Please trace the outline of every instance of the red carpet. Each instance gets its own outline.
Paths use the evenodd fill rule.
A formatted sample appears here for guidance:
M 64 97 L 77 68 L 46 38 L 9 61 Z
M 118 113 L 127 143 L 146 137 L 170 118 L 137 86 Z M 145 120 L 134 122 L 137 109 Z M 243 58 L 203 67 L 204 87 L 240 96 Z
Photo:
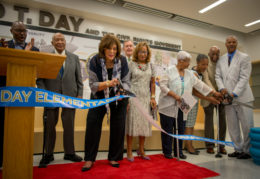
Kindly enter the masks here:
M 40 168 L 34 167 L 34 179 L 82 179 L 87 178 L 108 179 L 112 178 L 125 179 L 157 179 L 181 178 L 185 179 L 198 178 L 205 178 L 210 177 L 219 176 L 219 174 L 210 170 L 189 163 L 184 161 L 178 161 L 174 159 L 166 159 L 161 155 L 151 155 L 151 161 L 142 160 L 139 157 L 135 157 L 135 161 L 132 163 L 126 160 L 120 161 L 120 168 L 115 168 L 108 165 L 108 160 L 102 160 L 96 161 L 93 167 L 90 171 L 85 172 L 81 172 L 81 168 L 84 164 L 83 162 L 79 163 L 64 164 L 50 165 L 46 168 Z M 0 174 L 0 179 L 2 178 Z

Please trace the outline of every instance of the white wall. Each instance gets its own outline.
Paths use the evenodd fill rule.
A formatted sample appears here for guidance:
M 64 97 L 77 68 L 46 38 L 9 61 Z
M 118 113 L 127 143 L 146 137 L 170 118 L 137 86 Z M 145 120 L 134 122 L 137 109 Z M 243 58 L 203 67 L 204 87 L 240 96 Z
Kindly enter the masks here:
M 252 60 L 252 61 L 259 60 L 260 60 L 260 33 L 253 35 L 247 35 L 245 41 L 245 48 L 247 52 L 250 56 Z

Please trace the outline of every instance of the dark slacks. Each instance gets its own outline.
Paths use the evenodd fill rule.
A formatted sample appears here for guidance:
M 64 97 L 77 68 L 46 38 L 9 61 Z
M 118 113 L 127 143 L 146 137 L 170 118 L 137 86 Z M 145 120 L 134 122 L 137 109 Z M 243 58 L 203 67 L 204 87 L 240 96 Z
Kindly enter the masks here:
M 75 109 L 66 108 L 62 108 L 61 116 L 63 128 L 63 139 L 64 153 L 67 154 L 73 154 L 75 153 L 74 146 L 74 127 Z M 59 108 L 44 108 L 44 117 L 46 117 L 46 124 L 45 128 L 46 132 L 45 141 L 45 150 L 47 155 L 49 155 L 53 154 L 56 138 L 56 126 L 58 121 L 59 113 Z
M 123 159 L 124 141 L 125 129 L 126 109 L 127 103 L 127 99 L 123 99 L 122 101 L 118 101 L 117 105 L 116 106 L 114 101 L 110 106 L 110 132 L 109 147 L 108 160 L 111 161 L 116 161 L 121 160 Z M 106 109 L 105 105 L 100 107 L 89 109 L 89 110 L 87 118 L 86 130 L 85 141 L 85 155 L 84 160 L 87 161 L 95 161 L 97 154 L 101 135 L 103 119 L 106 113 Z
M 214 139 L 214 123 L 213 119 L 214 111 L 214 106 L 215 105 L 211 104 L 207 107 L 204 107 L 205 119 L 205 123 L 204 127 L 205 137 L 208 138 Z M 219 119 L 216 120 L 219 120 L 219 140 L 225 141 L 226 131 L 226 122 L 225 109 L 224 105 L 220 104 L 219 107 L 219 112 L 218 110 L 219 115 Z M 214 143 L 207 142 L 205 143 L 207 148 L 212 148 L 215 146 Z M 220 145 L 220 147 L 225 147 L 222 145 Z
M 163 153 L 166 155 L 171 155 L 172 153 L 172 142 L 174 139 L 174 154 L 176 157 L 177 153 L 177 143 L 176 138 L 173 139 L 172 137 L 167 135 L 163 133 L 161 133 L 161 137 Z M 160 113 L 160 121 L 162 129 L 166 131 L 167 133 L 176 134 L 176 124 L 175 122 L 176 118 L 170 117 Z M 184 134 L 185 128 L 185 122 L 183 119 L 183 113 L 180 109 L 178 112 L 177 123 L 178 121 L 178 134 Z M 179 140 L 179 153 L 182 154 L 182 150 L 183 140 Z

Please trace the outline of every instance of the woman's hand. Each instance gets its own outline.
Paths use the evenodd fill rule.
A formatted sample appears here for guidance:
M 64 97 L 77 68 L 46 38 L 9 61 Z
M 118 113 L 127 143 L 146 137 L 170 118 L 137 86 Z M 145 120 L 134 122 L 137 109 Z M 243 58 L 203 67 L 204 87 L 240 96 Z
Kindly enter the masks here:
M 223 98 L 223 95 L 219 92 L 215 91 L 214 93 L 213 91 L 213 96 L 217 98 L 221 98 L 219 99 Z
M 209 96 L 211 97 L 208 97 L 208 101 L 209 101 L 213 104 L 215 105 L 220 104 L 220 101 L 214 97 L 213 96 Z
M 151 98 L 150 102 L 152 109 L 155 109 L 157 105 L 155 98 Z
M 181 102 L 181 97 L 179 95 L 175 95 L 175 97 L 174 97 L 177 102 Z
M 119 84 L 119 83 L 118 79 L 115 78 L 109 81 L 109 87 L 114 87 Z

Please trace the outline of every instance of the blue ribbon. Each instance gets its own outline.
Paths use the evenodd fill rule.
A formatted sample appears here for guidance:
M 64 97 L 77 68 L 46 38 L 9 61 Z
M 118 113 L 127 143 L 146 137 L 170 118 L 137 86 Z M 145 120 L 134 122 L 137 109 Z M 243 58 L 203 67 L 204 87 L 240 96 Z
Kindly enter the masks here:
M 212 139 L 201 137 L 196 136 L 192 135 L 176 135 L 168 133 L 166 133 L 170 136 L 178 139 L 185 140 L 192 140 L 203 141 L 207 142 L 216 143 L 222 145 L 226 145 L 232 147 L 234 147 L 234 143 L 233 142 L 229 142 L 223 141 Z
M 87 109 L 101 106 L 123 98 L 128 98 L 129 96 L 122 95 L 104 99 L 100 99 L 92 100 L 81 99 L 64 95 L 46 90 L 32 87 L 1 87 L 0 90 L 0 106 L 3 107 L 57 107 L 68 108 Z
M 91 100 L 81 99 L 64 95 L 46 90 L 32 87 L 0 87 L 0 107 L 56 107 L 69 108 L 86 109 L 98 107 L 117 100 L 119 99 L 132 97 L 130 96 L 122 95 L 104 99 Z M 185 140 L 196 140 L 209 142 L 216 143 L 233 147 L 234 146 L 233 142 L 228 142 L 211 139 L 190 135 L 177 135 L 166 133 L 170 136 L 178 139 Z

